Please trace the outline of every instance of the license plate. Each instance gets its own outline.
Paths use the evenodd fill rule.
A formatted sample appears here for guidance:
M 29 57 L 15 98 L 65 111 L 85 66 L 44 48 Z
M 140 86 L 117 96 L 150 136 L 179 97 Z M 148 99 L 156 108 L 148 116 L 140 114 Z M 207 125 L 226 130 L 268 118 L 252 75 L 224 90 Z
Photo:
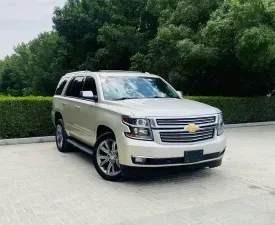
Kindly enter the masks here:
M 184 154 L 184 162 L 187 163 L 191 163 L 198 162 L 203 160 L 203 150 L 196 150 L 194 151 L 185 151 Z

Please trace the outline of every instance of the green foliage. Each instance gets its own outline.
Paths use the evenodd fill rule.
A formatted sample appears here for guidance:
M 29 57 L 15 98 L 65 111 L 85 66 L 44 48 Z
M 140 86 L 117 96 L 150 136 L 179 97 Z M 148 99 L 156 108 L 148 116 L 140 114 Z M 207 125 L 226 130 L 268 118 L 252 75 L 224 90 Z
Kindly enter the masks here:
M 0 96 L 0 138 L 18 138 L 38 136 L 46 136 L 54 134 L 54 127 L 51 119 L 52 101 L 52 97 L 8 97 Z M 257 98 L 247 98 L 225 97 L 186 97 L 186 98 L 204 103 L 221 109 L 224 115 L 225 124 L 255 122 L 274 121 L 275 119 L 275 98 L 269 98 L 265 97 Z
M 162 76 L 169 77 L 170 81 L 178 88 L 191 95 L 212 95 L 235 96 L 258 96 L 265 95 L 271 91 L 275 78 L 275 53 L 274 46 L 275 18 L 274 1 L 265 0 L 239 0 L 217 1 L 200 0 L 198 5 L 196 1 L 183 0 L 165 1 L 149 0 L 151 11 L 158 15 L 160 23 L 157 35 L 150 43 L 147 53 L 138 54 L 132 57 L 132 68 L 153 72 L 158 71 Z M 176 35 L 172 39 L 169 35 L 164 36 L 162 31 L 172 26 L 177 27 L 183 26 L 189 28 L 195 33 L 191 36 L 184 36 L 187 32 L 182 32 Z
M 260 97 L 254 98 L 248 98 L 226 97 L 203 97 L 197 96 L 195 97 L 187 97 L 189 99 L 197 101 L 219 108 L 223 112 L 225 123 L 228 124 L 245 123 L 258 122 L 275 121 L 275 110 L 274 112 L 275 104 L 275 98 Z
M 85 1 L 72 0 L 67 2 L 63 8 L 56 8 L 53 20 L 55 29 L 60 36 L 63 37 L 67 44 L 64 48 L 69 59 L 68 70 L 82 70 L 115 69 L 128 69 L 130 66 L 130 60 L 131 56 L 144 49 L 148 38 L 152 37 L 156 29 L 156 19 L 146 11 L 146 0 L 97 0 Z
M 53 135 L 53 125 L 51 121 L 52 98 L 48 97 L 14 97 L 0 96 L 0 134 L 0 138 L 18 138 L 38 136 Z
M 100 68 L 113 69 L 123 69 L 127 70 L 130 66 L 130 60 L 131 56 L 138 52 L 143 44 L 143 36 L 141 33 L 137 33 L 135 28 L 130 26 L 124 25 L 126 26 L 111 24 L 105 24 L 101 29 L 100 27 L 98 38 L 98 42 L 102 47 L 96 52 L 95 57 L 97 61 Z
M 56 84 L 59 80 L 59 78 L 63 75 L 61 67 L 63 65 L 57 61 L 58 52 L 57 43 L 59 40 L 59 36 L 55 33 L 42 33 L 35 39 L 26 44 L 20 44 L 14 49 L 15 53 L 9 57 L 6 57 L 3 63 L 1 87 L 1 93 L 3 94 L 15 96 L 36 95 L 52 95 L 55 89 Z
M 172 84 L 190 95 L 223 96 L 262 96 L 270 93 L 275 83 L 275 4 L 273 0 L 132 0 L 67 0 L 64 7 L 56 7 L 53 17 L 54 28 L 53 32 L 41 34 L 28 43 L 21 43 L 14 49 L 15 53 L 0 62 L 0 93 L 7 95 L 20 96 L 37 95 L 46 96 L 53 95 L 57 83 L 61 76 L 68 72 L 79 70 L 121 69 L 126 70 L 130 69 L 150 72 L 158 74 L 172 82 Z
M 253 27 L 249 29 L 244 30 L 240 35 L 239 39 L 237 41 L 236 50 L 237 56 L 242 62 L 246 68 L 257 69 L 261 70 L 261 69 L 275 61 L 275 29 L 271 29 L 270 27 L 266 26 L 256 26 L 258 27 Z

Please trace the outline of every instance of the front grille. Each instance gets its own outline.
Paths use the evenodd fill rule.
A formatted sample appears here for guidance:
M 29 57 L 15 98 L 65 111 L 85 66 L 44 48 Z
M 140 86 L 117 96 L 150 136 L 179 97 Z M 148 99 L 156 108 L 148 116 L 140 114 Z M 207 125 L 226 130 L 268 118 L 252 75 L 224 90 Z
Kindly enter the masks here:
M 158 125 L 163 126 L 178 126 L 185 125 L 194 124 L 198 125 L 203 124 L 215 123 L 216 118 L 214 117 L 216 116 L 212 116 L 210 117 L 189 118 L 183 118 L 165 119 L 157 119 L 156 121 Z
M 182 131 L 160 132 L 160 137 L 162 142 L 175 143 L 189 143 L 202 141 L 212 139 L 214 136 L 215 129 L 213 128 L 209 128 L 211 129 L 205 129 L 192 133 L 187 132 L 189 131 Z

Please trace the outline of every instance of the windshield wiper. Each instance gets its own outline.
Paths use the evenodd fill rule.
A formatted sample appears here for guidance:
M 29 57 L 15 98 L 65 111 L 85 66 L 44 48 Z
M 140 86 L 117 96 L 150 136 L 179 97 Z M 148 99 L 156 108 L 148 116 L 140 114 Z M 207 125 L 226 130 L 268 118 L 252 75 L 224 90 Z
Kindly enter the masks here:
M 158 96 L 154 96 L 149 98 L 177 98 L 178 100 L 178 97 L 164 97 Z
M 121 98 L 114 99 L 112 100 L 118 101 L 122 100 L 135 99 L 139 99 L 137 98 L 127 97 L 123 97 Z
M 128 97 L 121 97 L 123 98 L 112 99 L 115 101 L 125 100 L 134 99 L 140 99 L 142 98 Z M 177 98 L 178 100 L 178 97 L 164 97 L 158 96 L 155 96 L 151 97 L 147 97 L 150 98 Z

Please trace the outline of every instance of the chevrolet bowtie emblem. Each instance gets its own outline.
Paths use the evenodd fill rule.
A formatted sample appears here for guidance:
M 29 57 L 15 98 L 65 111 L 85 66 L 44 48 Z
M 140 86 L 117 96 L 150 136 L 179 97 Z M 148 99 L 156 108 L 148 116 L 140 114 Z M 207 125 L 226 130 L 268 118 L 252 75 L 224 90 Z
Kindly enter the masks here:
M 191 133 L 193 133 L 199 130 L 200 127 L 194 124 L 190 124 L 184 129 L 187 131 Z

